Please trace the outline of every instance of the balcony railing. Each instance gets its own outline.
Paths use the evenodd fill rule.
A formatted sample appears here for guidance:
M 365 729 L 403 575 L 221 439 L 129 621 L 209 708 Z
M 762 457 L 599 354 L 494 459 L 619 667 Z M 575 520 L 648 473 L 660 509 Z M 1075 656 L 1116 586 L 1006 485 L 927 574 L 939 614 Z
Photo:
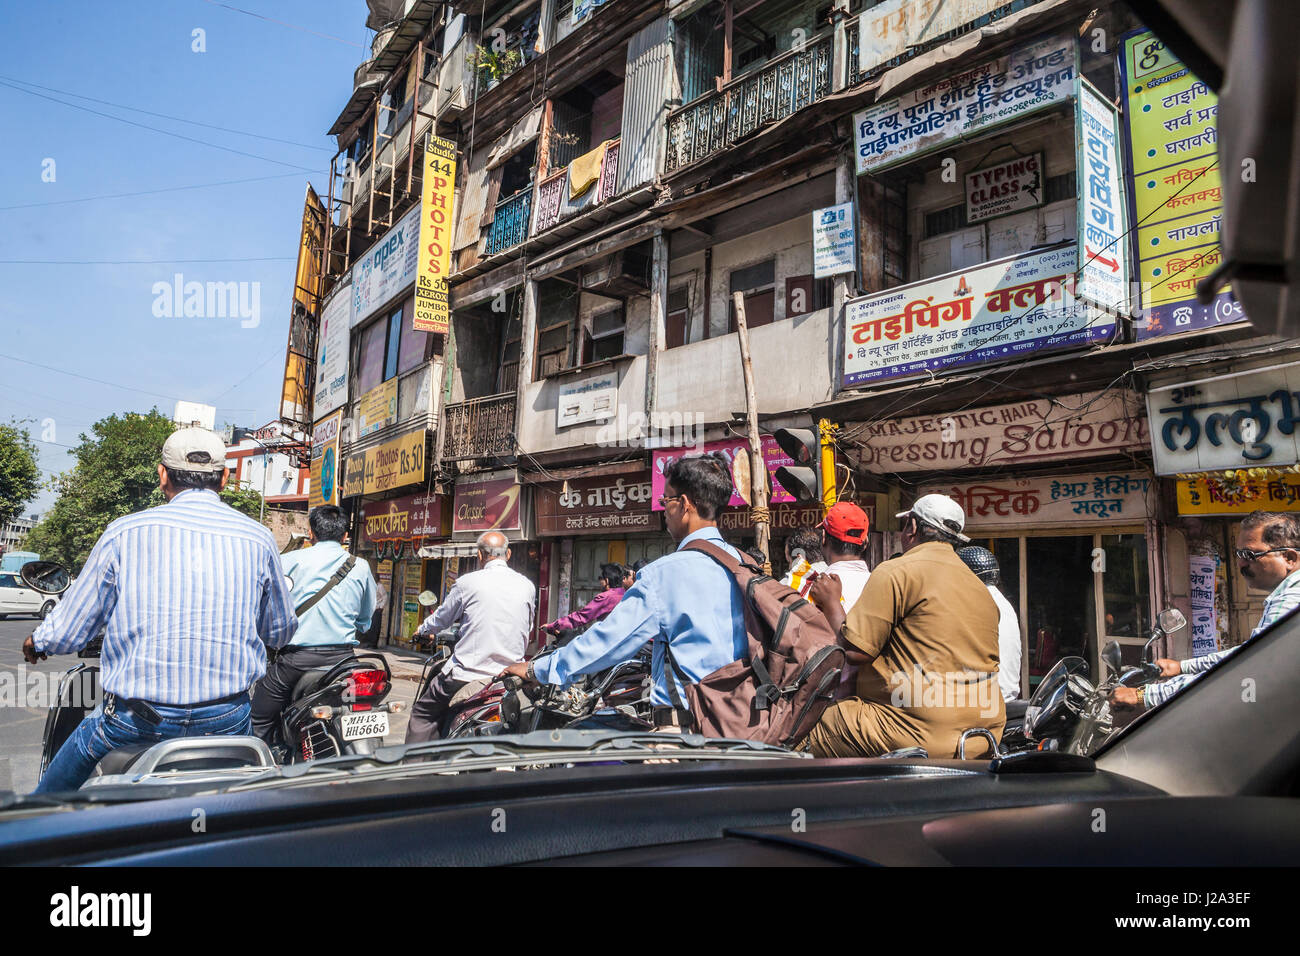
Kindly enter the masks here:
M 486 243 L 485 255 L 490 256 L 520 244 L 527 237 L 529 228 L 532 191 L 530 186 L 498 203 L 495 208 L 494 216 Z
M 764 125 L 781 120 L 829 95 L 832 88 L 831 74 L 833 49 L 833 38 L 827 37 L 807 45 L 803 50 L 793 50 L 760 69 L 733 82 L 719 92 L 707 94 L 669 115 L 667 154 L 664 171 L 669 172 L 689 165 L 727 148 Z
M 594 187 L 575 199 L 568 197 L 569 170 L 567 166 L 543 180 L 539 186 L 537 208 L 533 233 L 537 235 L 583 210 L 604 202 L 615 196 L 621 140 L 613 142 L 606 150 L 599 179 Z
M 513 456 L 515 448 L 514 432 L 516 395 L 512 392 L 467 401 L 446 406 L 442 455 L 443 460 L 464 460 L 468 459 Z

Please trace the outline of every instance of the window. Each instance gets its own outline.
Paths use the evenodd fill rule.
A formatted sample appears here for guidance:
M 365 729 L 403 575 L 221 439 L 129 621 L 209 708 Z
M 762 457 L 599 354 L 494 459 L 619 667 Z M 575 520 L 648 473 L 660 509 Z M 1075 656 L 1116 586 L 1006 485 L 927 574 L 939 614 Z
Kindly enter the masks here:
M 361 335 L 359 360 L 358 387 L 362 394 L 390 379 L 417 366 L 424 360 L 429 333 L 415 331 L 403 324 L 403 319 L 413 314 L 408 302 L 407 307 L 398 307 L 365 328 Z
M 604 70 L 588 81 L 552 101 L 549 149 L 547 169 L 553 172 L 560 170 L 601 143 L 619 137 L 621 130 L 623 94 L 623 78 Z
M 818 279 L 811 274 L 786 278 L 785 282 L 786 294 L 786 318 L 802 315 L 830 307 L 833 299 L 833 279 L 829 277 Z
M 775 294 L 775 259 L 770 259 L 730 273 L 730 295 L 740 292 L 744 293 L 747 326 L 752 329 L 772 322 L 774 318 Z M 736 328 L 735 301 L 729 297 L 729 329 L 734 332 Z
M 689 329 L 689 289 L 685 287 L 669 292 L 666 322 L 666 348 L 675 348 L 685 344 L 687 340 Z
M 522 323 L 519 317 L 515 316 L 506 320 L 499 387 L 499 393 L 513 392 L 517 388 L 521 346 Z
M 582 363 L 586 363 L 600 361 L 622 355 L 624 350 L 625 314 L 622 305 L 593 316 L 590 331 L 586 333 Z
M 570 366 L 570 340 L 577 318 L 579 290 L 558 281 L 542 282 L 538 291 L 537 318 L 537 378 L 545 378 Z

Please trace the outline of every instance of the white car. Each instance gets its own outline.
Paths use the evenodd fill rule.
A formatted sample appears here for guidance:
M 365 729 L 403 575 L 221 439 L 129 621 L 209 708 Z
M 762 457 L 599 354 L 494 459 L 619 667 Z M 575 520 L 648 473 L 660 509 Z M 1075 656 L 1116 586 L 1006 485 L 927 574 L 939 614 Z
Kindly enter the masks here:
M 43 594 L 27 586 L 18 573 L 6 572 L 0 574 L 0 619 L 13 615 L 29 615 L 44 619 L 57 603 L 58 595 Z

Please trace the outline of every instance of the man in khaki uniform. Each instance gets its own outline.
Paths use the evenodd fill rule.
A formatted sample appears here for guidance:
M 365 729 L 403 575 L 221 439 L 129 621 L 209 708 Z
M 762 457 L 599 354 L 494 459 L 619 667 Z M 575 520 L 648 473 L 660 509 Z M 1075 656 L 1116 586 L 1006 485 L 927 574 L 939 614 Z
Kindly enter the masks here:
M 852 661 L 861 663 L 855 695 L 829 708 L 802 746 L 818 757 L 874 757 L 904 747 L 921 746 L 934 758 L 954 758 L 962 730 L 985 726 L 999 739 L 1005 724 L 1005 708 L 998 684 L 998 609 L 985 587 L 956 554 L 953 543 L 970 543 L 962 533 L 965 515 L 958 503 L 944 495 L 925 495 L 903 514 L 905 554 L 878 565 L 846 619 L 839 601 L 839 581 L 827 574 L 816 579 L 809 595 L 839 633 Z M 967 757 L 988 756 L 987 742 L 979 738 L 968 741 Z

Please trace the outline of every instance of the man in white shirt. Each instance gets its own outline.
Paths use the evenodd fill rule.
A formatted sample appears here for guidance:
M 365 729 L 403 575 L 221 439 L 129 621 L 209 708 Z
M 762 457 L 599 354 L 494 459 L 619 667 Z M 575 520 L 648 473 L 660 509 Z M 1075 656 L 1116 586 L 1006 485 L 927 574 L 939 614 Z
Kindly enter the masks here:
M 507 566 L 510 552 L 506 535 L 492 530 L 478 537 L 479 570 L 460 576 L 442 604 L 420 627 L 417 634 L 436 633 L 459 621 L 462 626 L 450 660 L 420 698 L 413 704 L 405 743 L 413 743 L 439 738 L 450 700 L 470 681 L 493 678 L 511 663 L 523 659 L 532 627 L 537 591 L 531 580 Z
M 846 615 L 853 608 L 866 585 L 870 572 L 864 558 L 869 529 L 869 520 L 862 508 L 852 502 L 839 502 L 830 508 L 821 526 L 821 550 L 828 563 L 823 573 L 836 575 L 841 582 L 841 601 Z
M 986 586 L 999 610 L 999 686 L 1005 701 L 1016 700 L 1020 695 L 1021 636 L 1018 620 L 1015 610 L 1000 589 L 1000 567 L 995 556 L 985 548 L 977 546 L 968 546 L 958 550 L 957 554 Z

